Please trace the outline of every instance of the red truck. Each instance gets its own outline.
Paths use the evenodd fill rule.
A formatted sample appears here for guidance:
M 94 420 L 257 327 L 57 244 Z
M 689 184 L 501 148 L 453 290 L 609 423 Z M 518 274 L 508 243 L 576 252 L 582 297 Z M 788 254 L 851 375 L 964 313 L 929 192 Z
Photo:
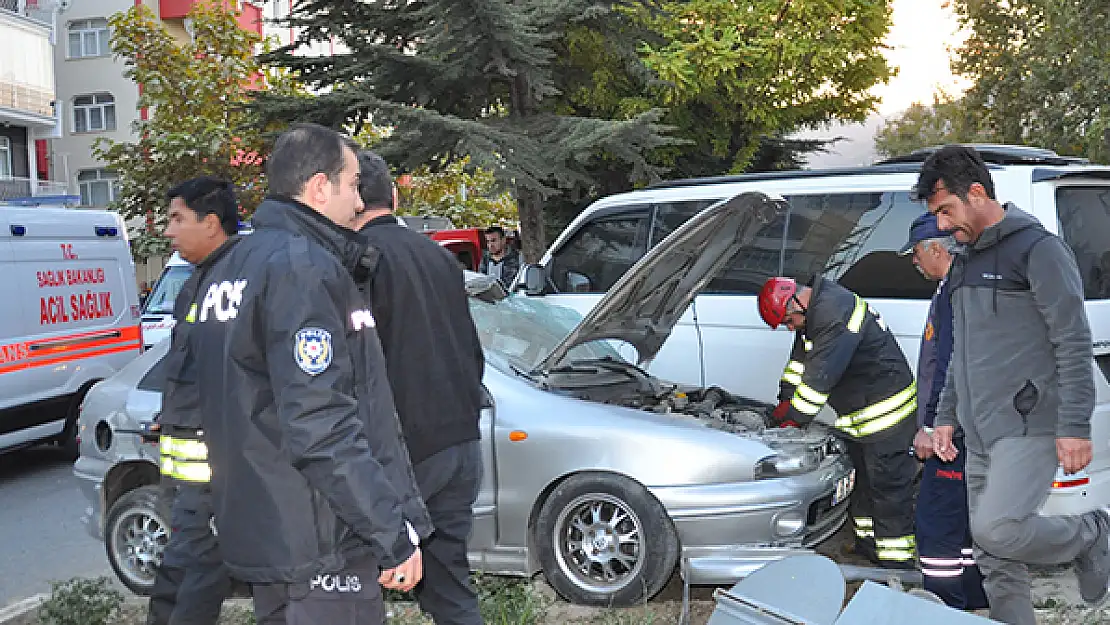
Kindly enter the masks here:
M 483 230 L 479 228 L 470 228 L 456 229 L 448 219 L 440 217 L 402 216 L 407 227 L 425 234 L 453 253 L 464 267 L 472 271 L 477 271 L 482 255 L 484 244 Z

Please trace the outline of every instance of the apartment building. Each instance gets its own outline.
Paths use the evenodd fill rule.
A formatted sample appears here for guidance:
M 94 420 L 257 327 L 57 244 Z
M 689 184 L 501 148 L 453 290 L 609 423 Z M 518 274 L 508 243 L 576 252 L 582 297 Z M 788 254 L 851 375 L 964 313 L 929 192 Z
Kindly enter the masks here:
M 64 201 L 58 197 L 66 192 L 65 184 L 50 180 L 46 140 L 57 135 L 59 116 L 55 108 L 54 37 L 53 26 L 54 0 L 0 0 L 0 41 L 4 42 L 4 52 L 0 56 L 0 201 L 48 201 L 48 196 L 54 196 L 52 201 Z

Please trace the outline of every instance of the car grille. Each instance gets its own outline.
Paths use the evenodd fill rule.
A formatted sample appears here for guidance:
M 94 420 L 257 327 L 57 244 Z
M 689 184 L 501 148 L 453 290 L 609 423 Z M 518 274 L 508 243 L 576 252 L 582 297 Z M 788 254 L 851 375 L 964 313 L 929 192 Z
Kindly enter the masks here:
M 803 538 L 803 545 L 810 546 L 822 541 L 837 530 L 848 512 L 849 498 L 833 507 L 831 502 L 834 495 L 830 494 L 815 501 L 809 506 L 807 514 L 806 532 Z

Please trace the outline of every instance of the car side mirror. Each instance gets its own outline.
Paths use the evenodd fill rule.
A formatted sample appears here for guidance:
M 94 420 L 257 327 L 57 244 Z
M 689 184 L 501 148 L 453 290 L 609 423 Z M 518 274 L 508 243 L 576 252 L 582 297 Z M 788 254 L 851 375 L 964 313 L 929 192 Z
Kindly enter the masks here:
M 545 290 L 547 281 L 545 269 L 541 265 L 533 264 L 528 264 L 523 269 L 523 279 L 519 282 L 523 287 L 524 292 L 530 296 L 534 296 L 543 295 Z

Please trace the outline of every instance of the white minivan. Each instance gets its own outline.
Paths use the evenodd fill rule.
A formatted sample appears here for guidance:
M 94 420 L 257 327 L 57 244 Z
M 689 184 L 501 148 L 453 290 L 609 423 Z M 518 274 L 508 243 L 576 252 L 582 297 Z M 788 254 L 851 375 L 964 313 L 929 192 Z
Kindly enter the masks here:
M 97 381 L 112 376 L 141 353 L 140 309 L 135 271 L 124 221 L 114 212 L 41 206 L 33 207 L 0 206 L 0 292 L 5 294 L 0 306 L 0 453 L 40 442 L 56 442 L 76 453 L 76 416 L 85 393 Z
M 144 342 L 144 350 L 169 337 L 175 322 L 173 314 L 175 301 L 183 286 L 193 271 L 193 266 L 175 252 L 167 263 L 143 305 L 142 316 L 142 327 Z
M 906 242 L 910 222 L 926 209 L 911 199 L 910 192 L 929 149 L 872 166 L 842 169 L 777 172 L 674 181 L 600 199 L 583 211 L 561 234 L 540 261 L 546 283 L 542 296 L 585 313 L 643 254 L 691 216 L 720 199 L 753 189 L 787 198 L 790 212 L 768 224 L 746 253 L 697 296 L 648 369 L 661 378 L 706 387 L 716 385 L 734 393 L 769 402 L 776 402 L 779 380 L 792 343 L 791 332 L 770 330 L 758 316 L 755 297 L 766 278 L 776 275 L 791 276 L 803 282 L 818 274 L 835 280 L 865 298 L 882 313 L 912 366 L 916 367 L 923 324 L 935 285 L 924 280 L 898 249 Z M 1097 402 L 1092 431 L 1096 455 L 1086 474 L 1061 478 L 1047 508 L 1057 513 L 1110 505 L 1110 169 L 1036 148 L 977 145 L 990 168 L 999 200 L 1012 202 L 1037 217 L 1048 229 L 1061 235 L 1074 251 L 1083 278 L 1095 352 Z M 516 288 L 524 287 L 524 270 Z

